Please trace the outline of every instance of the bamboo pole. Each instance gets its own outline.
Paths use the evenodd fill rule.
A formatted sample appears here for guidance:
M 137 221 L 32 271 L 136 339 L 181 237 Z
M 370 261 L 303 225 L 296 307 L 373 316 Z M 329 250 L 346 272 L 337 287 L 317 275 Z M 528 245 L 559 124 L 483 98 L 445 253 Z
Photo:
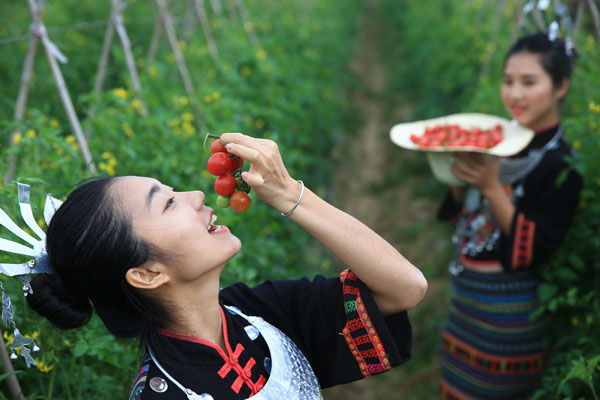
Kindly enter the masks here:
M 528 0 L 518 0 L 517 3 L 517 8 L 518 12 L 516 15 L 515 21 L 513 25 L 513 28 L 511 32 L 511 42 L 514 42 L 519 33 L 520 24 L 522 20 L 525 16 L 524 15 L 524 10 L 525 2 Z
M 141 94 L 141 85 L 135 64 L 135 60 L 131 50 L 131 44 L 123 23 L 122 10 L 122 5 L 120 0 L 111 0 L 112 14 L 113 12 L 112 18 L 115 29 L 120 38 L 124 53 L 128 70 L 131 78 L 133 88 L 139 98 Z M 145 103 L 141 100 L 140 100 L 142 115 L 147 116 L 148 112 Z
M 199 103 L 196 96 L 190 75 L 178 42 L 178 40 L 173 25 L 172 18 L 167 9 L 167 0 L 156 0 L 158 6 L 161 19 L 176 61 L 186 91 L 189 99 L 196 122 L 199 128 L 202 120 L 199 111 Z
M 251 43 L 255 47 L 260 47 L 260 42 L 257 35 L 252 21 L 248 10 L 244 0 L 236 0 L 236 4 L 240 17 L 242 21 L 244 31 L 246 32 Z
M 200 22 L 211 56 L 218 70 L 220 68 L 218 50 L 216 43 L 213 37 L 203 0 L 192 0 L 195 7 L 196 13 Z
M 14 116 L 15 121 L 20 122 L 23 120 L 24 112 L 27 101 L 28 94 L 36 53 L 38 39 L 35 35 L 31 35 L 28 46 L 20 81 L 20 85 L 16 105 Z M 9 154 L 7 163 L 8 167 L 4 177 L 4 184 L 7 185 L 13 179 L 17 161 L 17 157 L 16 153 Z M 9 146 L 13 146 L 14 145 L 13 141 L 16 134 L 19 130 L 17 129 L 11 132 Z M 34 15 L 34 20 L 33 27 L 36 23 L 36 18 Z
M 186 11 L 183 24 L 183 32 L 182 34 L 183 40 L 188 41 L 191 35 L 196 29 L 197 20 L 195 16 L 194 4 L 193 1 L 188 2 L 188 8 Z
M 576 34 L 579 30 L 582 24 L 583 17 L 585 4 L 584 0 L 579 0 L 577 7 L 576 14 L 574 22 L 573 31 Z
M 220 2 L 220 0 L 210 0 L 212 10 L 215 15 L 220 16 L 222 15 L 222 6 Z
M 594 0 L 587 0 L 587 4 L 591 14 L 592 15 L 592 19 L 596 30 L 596 34 L 600 40 L 600 13 L 598 9 Z
M 232 2 L 232 0 L 224 0 L 226 4 L 227 8 L 227 9 L 231 23 L 234 24 L 236 23 L 238 17 L 236 12 L 235 7 Z
M 110 49 L 115 30 L 118 33 L 125 56 L 126 63 L 131 79 L 133 88 L 139 98 L 141 95 L 141 85 L 132 53 L 129 39 L 123 23 L 122 12 L 122 5 L 120 0 L 111 0 L 111 16 L 108 22 L 103 45 L 97 71 L 95 83 L 93 88 L 96 101 L 101 90 L 102 90 L 110 53 Z M 88 110 L 88 119 L 85 132 L 85 138 L 90 139 L 92 123 L 95 113 L 94 104 L 91 104 Z M 140 99 L 142 115 L 147 116 L 147 108 L 144 102 Z
M 148 67 L 153 64 L 156 55 L 158 44 L 159 39 L 162 34 L 163 25 L 162 24 L 160 14 L 156 19 L 153 31 L 152 37 L 147 56 L 146 60 L 146 64 Z
M 11 361 L 6 349 L 6 345 L 2 336 L 0 334 L 0 359 L 2 363 L 2 368 L 4 373 L 9 373 L 15 371 Z M 6 378 L 9 389 L 11 393 L 13 399 L 24 399 L 24 395 L 21 387 L 17 378 L 15 374 L 11 374 Z
M 94 93 L 94 97 L 97 102 L 99 96 L 98 96 L 103 84 L 111 46 L 114 35 L 114 29 L 112 19 L 109 19 L 105 33 L 103 45 L 100 59 L 97 70 L 96 77 L 93 89 Z M 89 108 L 87 113 L 88 119 L 86 125 L 85 135 L 88 140 L 91 135 L 91 129 L 92 121 L 95 115 L 95 110 L 93 102 Z
M 45 52 L 62 102 L 78 143 L 86 165 L 92 174 L 96 174 L 97 170 L 93 162 L 91 154 L 89 150 L 88 144 L 83 132 L 68 91 L 61 71 L 56 58 L 56 54 L 57 50 L 48 37 L 47 31 L 41 19 L 41 12 L 43 8 L 43 1 L 40 1 L 39 5 L 33 0 L 28 0 L 32 14 L 38 13 L 38 21 L 34 34 L 39 37 Z

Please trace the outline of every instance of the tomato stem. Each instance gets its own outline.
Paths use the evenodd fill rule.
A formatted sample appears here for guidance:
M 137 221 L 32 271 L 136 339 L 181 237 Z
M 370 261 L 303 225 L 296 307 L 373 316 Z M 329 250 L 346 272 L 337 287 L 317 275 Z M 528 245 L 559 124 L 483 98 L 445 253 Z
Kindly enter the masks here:
M 216 135 L 209 133 L 211 132 L 207 132 L 204 139 L 203 144 L 203 148 L 206 152 L 207 150 L 206 145 L 209 138 L 219 139 L 221 137 Z

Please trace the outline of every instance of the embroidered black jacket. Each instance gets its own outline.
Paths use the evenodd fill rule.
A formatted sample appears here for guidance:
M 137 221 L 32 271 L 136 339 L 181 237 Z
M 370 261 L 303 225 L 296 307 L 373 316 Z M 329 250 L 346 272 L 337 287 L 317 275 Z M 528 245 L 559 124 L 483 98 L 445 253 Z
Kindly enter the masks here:
M 339 279 L 318 276 L 312 281 L 307 279 L 279 281 L 268 281 L 254 288 L 240 283 L 222 289 L 220 295 L 221 304 L 238 307 L 246 315 L 262 317 L 265 321 L 278 328 L 294 341 L 309 361 L 322 388 L 349 382 L 380 373 L 409 360 L 412 337 L 411 328 L 406 312 L 384 317 L 380 313 L 368 289 L 351 271 L 343 271 Z M 259 391 L 269 378 L 270 366 L 270 352 L 262 336 L 254 339 L 245 328 L 249 325 L 246 320 L 222 307 L 226 349 L 220 349 L 213 344 L 199 338 L 163 331 L 169 346 L 153 350 L 158 361 L 169 374 L 183 385 L 199 394 L 208 393 L 215 399 L 246 399 Z M 146 356 L 133 383 L 129 399 L 185 399 L 185 394 L 165 377 L 150 358 Z M 163 378 L 168 385 L 167 391 L 157 392 L 151 388 L 149 382 L 154 377 Z
M 501 233 L 499 239 L 492 248 L 486 249 L 475 255 L 460 254 L 461 262 L 483 268 L 487 265 L 500 263 L 504 271 L 509 271 L 528 267 L 548 257 L 559 244 L 565 235 L 577 208 L 579 200 L 579 193 L 583 185 L 582 178 L 569 164 L 567 159 L 574 156 L 570 147 L 564 137 L 558 141 L 556 147 L 548 150 L 538 165 L 522 179 L 505 188 L 508 194 L 512 196 L 516 209 L 512 222 L 510 234 Z M 463 211 L 463 204 L 456 203 L 449 190 L 438 212 L 438 219 L 449 220 L 459 217 Z M 525 157 L 531 150 L 543 148 L 557 133 L 559 126 L 555 126 L 544 131 L 537 133 L 530 144 L 514 158 Z M 481 215 L 489 221 L 489 226 L 479 232 L 480 238 L 458 238 L 462 241 L 458 246 L 463 246 L 466 240 L 484 240 L 490 230 L 497 228 L 492 217 L 481 208 L 466 216 L 472 219 Z M 481 194 L 478 202 L 484 203 Z

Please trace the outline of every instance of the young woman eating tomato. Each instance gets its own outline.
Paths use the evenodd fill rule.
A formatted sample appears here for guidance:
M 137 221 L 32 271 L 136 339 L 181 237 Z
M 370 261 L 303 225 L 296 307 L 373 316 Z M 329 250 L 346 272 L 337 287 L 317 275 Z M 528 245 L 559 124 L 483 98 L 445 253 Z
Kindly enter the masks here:
M 439 211 L 439 219 L 459 221 L 453 240 L 456 246 L 455 256 L 450 265 L 452 286 L 451 303 L 443 336 L 442 387 L 442 399 L 527 399 L 536 388 L 543 369 L 546 353 L 541 343 L 548 316 L 530 318 L 537 305 L 537 287 L 539 283 L 535 270 L 561 242 L 576 210 L 582 179 L 569 165 L 567 159 L 574 155 L 564 136 L 564 130 L 560 123 L 560 107 L 568 90 L 573 61 L 561 40 L 552 41 L 543 33 L 518 38 L 506 55 L 500 92 L 503 103 L 514 120 L 535 132 L 534 140 L 522 151 L 513 157 L 491 161 L 471 153 L 457 154 L 450 170 L 467 185 L 451 188 Z M 566 180 L 558 180 L 565 172 Z
M 61 329 L 73 329 L 86 323 L 95 309 L 110 332 L 119 337 L 136 337 L 141 340 L 145 354 L 131 390 L 130 399 L 270 399 L 303 400 L 320 398 L 320 388 L 348 382 L 383 372 L 408 360 L 410 356 L 411 328 L 405 311 L 421 301 L 427 285 L 422 273 L 381 237 L 353 217 L 330 205 L 288 174 L 275 142 L 227 132 L 219 139 L 229 152 L 250 161 L 250 170 L 241 175 L 263 201 L 288 216 L 329 249 L 348 268 L 337 277 L 265 282 L 255 288 L 239 283 L 220 289 L 220 275 L 229 260 L 240 251 L 241 242 L 227 226 L 217 225 L 213 209 L 207 206 L 202 191 L 177 192 L 167 185 L 152 178 L 131 176 L 93 180 L 74 190 L 56 212 L 49 225 L 46 239 L 49 262 L 56 273 L 39 275 L 32 281 L 33 293 L 27 297 L 30 306 Z

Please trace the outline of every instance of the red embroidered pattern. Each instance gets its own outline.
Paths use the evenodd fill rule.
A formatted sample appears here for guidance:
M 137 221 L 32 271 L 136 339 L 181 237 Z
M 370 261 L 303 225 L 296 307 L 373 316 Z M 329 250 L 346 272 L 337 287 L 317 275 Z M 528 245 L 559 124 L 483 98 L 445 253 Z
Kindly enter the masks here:
M 471 398 L 466 396 L 448 385 L 442 380 L 440 383 L 441 384 L 440 391 L 440 398 L 443 400 L 474 400 Z
M 512 265 L 514 269 L 525 267 L 531 263 L 533 251 L 533 246 L 535 231 L 535 222 L 527 219 L 525 217 L 522 213 L 518 213 L 514 237 L 512 260 Z
M 347 320 L 346 324 L 342 331 L 342 333 L 353 356 L 357 362 L 363 376 L 365 377 L 384 372 L 392 368 L 386 351 L 379 337 L 367 312 L 360 294 L 359 287 L 355 286 L 358 281 L 356 275 L 349 270 L 343 270 L 340 275 L 340 279 L 343 285 L 343 297 Z
M 530 374 L 534 372 L 540 371 L 543 367 L 547 354 L 538 354 L 531 356 L 509 357 L 500 357 L 491 355 L 478 350 L 456 338 L 447 332 L 444 332 L 444 349 L 456 357 L 477 367 L 478 369 L 482 369 L 500 375 L 512 375 L 521 373 Z

